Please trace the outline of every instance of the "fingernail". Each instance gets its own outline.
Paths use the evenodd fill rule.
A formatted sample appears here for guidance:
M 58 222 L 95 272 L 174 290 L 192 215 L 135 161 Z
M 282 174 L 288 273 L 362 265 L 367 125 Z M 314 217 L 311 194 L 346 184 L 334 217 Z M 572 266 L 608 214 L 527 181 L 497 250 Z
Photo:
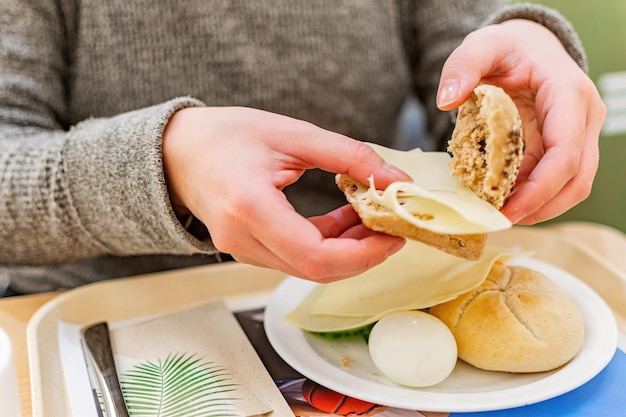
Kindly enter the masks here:
M 384 162 L 383 169 L 394 174 L 394 176 L 398 177 L 399 179 L 408 180 L 412 180 L 412 179 L 409 174 L 408 174 L 397 167 L 388 163 Z
M 457 79 L 446 79 L 440 84 L 437 95 L 437 106 L 442 107 L 446 106 L 457 101 L 460 95 L 460 81 Z
M 399 251 L 404 247 L 406 243 L 406 239 L 401 239 L 392 245 L 387 252 L 387 256 L 390 256 L 398 252 Z

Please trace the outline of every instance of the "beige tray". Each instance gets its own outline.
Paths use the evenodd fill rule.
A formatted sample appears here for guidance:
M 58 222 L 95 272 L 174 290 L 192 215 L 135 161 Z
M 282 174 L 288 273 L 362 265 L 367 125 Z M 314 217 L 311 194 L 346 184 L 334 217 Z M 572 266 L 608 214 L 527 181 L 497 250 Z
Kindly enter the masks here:
M 69 401 L 65 388 L 57 333 L 58 323 L 62 321 L 73 324 L 85 325 L 102 320 L 114 322 L 139 317 L 168 313 L 219 298 L 232 302 L 240 298 L 254 297 L 269 293 L 284 278 L 284 274 L 270 270 L 232 263 L 202 267 L 96 283 L 67 292 L 51 300 L 37 311 L 30 321 L 27 330 L 29 361 L 31 373 L 31 388 L 34 417 L 71 416 Z M 293 415 L 286 404 L 286 412 L 273 415 Z M 281 395 L 275 387 L 267 387 Z
M 33 416 L 69 416 L 68 401 L 64 388 L 57 334 L 57 323 L 61 321 L 82 325 L 100 320 L 119 321 L 131 318 L 171 312 L 216 298 L 236 299 L 271 291 L 285 276 L 279 272 L 238 264 L 220 264 L 210 266 L 125 279 L 114 280 L 93 284 L 67 292 L 45 304 L 32 318 L 28 327 L 28 344 L 33 406 Z M 540 227 L 518 227 L 491 235 L 489 243 L 535 251 L 534 256 L 569 271 L 593 288 L 607 303 L 615 315 L 623 341 L 626 333 L 626 269 L 617 266 L 613 259 L 623 260 L 626 253 L 626 237 L 610 228 L 597 230 L 595 225 L 575 224 L 570 226 Z M 585 236 L 588 228 L 593 241 L 579 240 L 574 237 Z

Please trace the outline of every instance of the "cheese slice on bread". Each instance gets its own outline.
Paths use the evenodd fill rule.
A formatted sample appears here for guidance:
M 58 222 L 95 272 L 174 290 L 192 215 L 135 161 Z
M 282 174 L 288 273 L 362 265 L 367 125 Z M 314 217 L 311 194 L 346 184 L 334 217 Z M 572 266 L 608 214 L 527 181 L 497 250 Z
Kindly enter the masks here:
M 511 227 L 511 223 L 499 211 L 511 191 L 521 163 L 524 145 L 521 134 L 521 123 L 514 103 L 501 88 L 481 84 L 475 90 L 470 99 L 459 108 L 457 123 L 448 147 L 449 152 L 397 151 L 374 144 L 370 144 L 385 160 L 407 172 L 414 182 L 399 182 L 392 184 L 383 191 L 376 189 L 375 179 L 370 179 L 370 185 L 361 184 L 345 174 L 338 174 L 335 181 L 366 226 L 377 231 L 416 240 L 453 255 L 469 260 L 479 259 L 485 247 L 488 233 Z

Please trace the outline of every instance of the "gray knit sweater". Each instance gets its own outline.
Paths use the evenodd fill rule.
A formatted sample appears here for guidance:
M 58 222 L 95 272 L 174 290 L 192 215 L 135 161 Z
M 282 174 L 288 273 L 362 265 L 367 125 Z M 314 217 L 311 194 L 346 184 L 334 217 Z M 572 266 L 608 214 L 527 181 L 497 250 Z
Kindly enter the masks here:
M 0 11 L 0 277 L 10 278 L 12 288 L 19 292 L 34 292 L 78 286 L 93 281 L 215 261 L 215 250 L 202 224 L 186 231 L 173 213 L 164 179 L 161 152 L 161 134 L 172 113 L 185 106 L 249 106 L 299 118 L 358 139 L 392 146 L 399 112 L 408 96 L 416 96 L 427 109 L 430 134 L 444 144 L 450 131 L 450 117 L 436 110 L 435 95 L 441 65 L 465 35 L 478 26 L 518 17 L 539 21 L 556 32 L 581 67 L 585 65 L 581 47 L 569 24 L 552 11 L 533 6 L 517 6 L 499 10 L 500 2 L 493 0 L 330 0 L 326 1 L 166 0 L 1 0 Z M 331 175 L 312 170 L 286 193 L 298 211 L 306 215 L 322 213 L 345 203 L 334 186 Z

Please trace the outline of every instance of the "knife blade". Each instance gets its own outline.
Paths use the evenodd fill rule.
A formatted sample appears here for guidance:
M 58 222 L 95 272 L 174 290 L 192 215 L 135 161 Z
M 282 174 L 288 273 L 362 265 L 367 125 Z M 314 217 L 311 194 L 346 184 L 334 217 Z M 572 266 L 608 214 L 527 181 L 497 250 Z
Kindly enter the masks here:
M 81 338 L 80 343 L 84 361 L 91 390 L 92 395 L 96 409 L 97 417 L 105 417 L 105 415 L 100 399 L 99 393 L 101 393 L 102 389 L 99 384 L 95 373 L 94 368 L 93 362 L 87 349 L 84 339 Z

